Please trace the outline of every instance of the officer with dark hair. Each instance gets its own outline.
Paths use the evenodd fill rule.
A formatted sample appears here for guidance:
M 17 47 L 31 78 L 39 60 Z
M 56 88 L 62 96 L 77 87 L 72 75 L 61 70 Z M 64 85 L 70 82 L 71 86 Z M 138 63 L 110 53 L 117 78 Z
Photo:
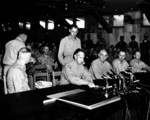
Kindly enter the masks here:
M 83 65 L 84 65 L 84 60 L 85 54 L 83 50 L 82 49 L 78 49 L 74 52 L 73 57 L 74 59 L 70 62 L 65 65 L 62 71 L 61 79 L 60 84 L 61 85 L 69 84 L 80 85 L 86 85 L 90 87 L 95 87 L 95 85 L 92 80 L 91 74 L 88 71 Z

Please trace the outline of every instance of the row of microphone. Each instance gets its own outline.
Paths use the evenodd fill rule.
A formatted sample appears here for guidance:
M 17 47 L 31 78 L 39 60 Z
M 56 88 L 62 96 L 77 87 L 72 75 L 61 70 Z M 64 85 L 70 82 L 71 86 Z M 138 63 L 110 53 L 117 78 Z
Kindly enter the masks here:
M 123 78 L 125 76 L 129 75 L 133 76 L 133 73 L 131 72 L 125 71 L 121 71 L 120 74 L 117 74 L 114 70 L 110 69 L 110 72 L 107 72 L 107 74 L 110 78 L 119 79 Z M 102 75 L 103 80 L 104 79 L 105 79 L 109 78 L 105 75 Z

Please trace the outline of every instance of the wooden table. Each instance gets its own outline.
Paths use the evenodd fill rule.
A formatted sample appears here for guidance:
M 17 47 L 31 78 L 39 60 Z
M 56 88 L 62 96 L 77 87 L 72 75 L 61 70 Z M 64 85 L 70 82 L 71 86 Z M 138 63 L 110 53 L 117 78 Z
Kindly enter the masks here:
M 128 94 L 121 96 L 121 100 L 116 101 L 106 105 L 91 110 L 65 103 L 61 101 L 53 100 L 49 101 L 51 102 L 43 102 L 50 99 L 46 96 L 57 94 L 60 94 L 69 91 L 73 90 L 78 89 L 88 92 L 90 92 L 89 88 L 83 86 L 65 85 L 63 86 L 57 86 L 55 87 L 36 90 L 29 91 L 25 92 L 6 95 L 0 96 L 0 108 L 1 118 L 5 119 L 26 120 L 94 120 L 98 119 L 105 120 L 124 120 L 128 118 L 132 120 L 146 120 L 148 108 L 149 98 L 149 93 L 144 89 L 143 88 L 137 92 L 132 92 Z

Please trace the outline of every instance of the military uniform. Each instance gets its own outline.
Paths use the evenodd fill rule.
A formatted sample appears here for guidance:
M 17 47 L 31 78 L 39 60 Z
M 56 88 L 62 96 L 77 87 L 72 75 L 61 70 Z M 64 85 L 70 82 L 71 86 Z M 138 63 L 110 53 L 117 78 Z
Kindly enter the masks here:
M 86 84 L 88 82 L 92 82 L 92 81 L 91 75 L 86 68 L 82 65 L 78 65 L 75 60 L 72 61 L 66 64 L 63 68 L 61 78 L 60 85 L 68 84 L 70 83 L 74 83 L 72 84 L 77 83 L 79 85 Z
M 61 40 L 59 48 L 58 55 L 59 62 L 63 65 L 64 65 L 69 62 L 73 60 L 73 54 L 76 49 L 81 48 L 81 43 L 80 39 L 76 37 L 75 39 L 72 39 L 71 36 L 67 36 Z

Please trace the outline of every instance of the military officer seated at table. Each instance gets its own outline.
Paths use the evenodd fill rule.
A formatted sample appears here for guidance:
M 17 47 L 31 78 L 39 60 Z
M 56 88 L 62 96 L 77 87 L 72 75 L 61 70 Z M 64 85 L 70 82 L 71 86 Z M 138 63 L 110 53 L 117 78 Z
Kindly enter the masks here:
M 134 58 L 130 61 L 130 65 L 132 68 L 132 72 L 135 73 L 143 73 L 150 72 L 150 67 L 145 63 L 141 60 L 141 52 L 139 51 L 135 51 L 134 56 Z
M 98 54 L 98 58 L 92 62 L 89 70 L 91 74 L 93 79 L 103 79 L 104 75 L 105 77 L 110 79 L 111 78 L 109 74 L 109 73 L 112 74 L 110 70 L 112 69 L 112 68 L 111 64 L 107 61 L 108 55 L 106 50 L 105 49 L 101 49 L 103 50 L 100 50 Z
M 128 62 L 125 60 L 126 54 L 126 52 L 122 50 L 121 50 L 118 55 L 118 58 L 114 59 L 112 63 L 113 70 L 117 73 L 115 74 L 120 74 L 122 72 L 126 72 L 124 71 L 128 70 L 129 66 Z
M 79 85 L 86 85 L 90 87 L 90 88 L 95 87 L 95 85 L 92 80 L 91 74 L 88 71 L 84 66 L 84 60 L 85 54 L 83 50 L 82 49 L 78 49 L 74 52 L 73 57 L 74 59 L 70 62 L 65 65 L 62 70 L 61 80 L 60 81 L 60 85 L 70 84 Z
M 26 91 L 30 90 L 30 88 L 28 84 L 28 80 L 26 72 L 26 65 L 29 61 L 31 56 L 31 54 L 30 50 L 24 47 L 23 49 L 22 47 L 18 53 L 18 57 L 16 61 L 10 68 L 8 71 L 6 78 L 6 80 L 7 90 L 8 94 L 13 93 Z
M 150 85 L 148 77 L 149 79 L 150 75 L 150 66 L 149 66 L 144 62 L 141 60 L 141 52 L 137 50 L 136 52 L 135 50 L 134 58 L 130 61 L 130 65 L 132 69 L 131 68 L 132 72 L 133 73 L 134 73 L 135 78 L 140 80 L 141 83 L 148 85 Z

